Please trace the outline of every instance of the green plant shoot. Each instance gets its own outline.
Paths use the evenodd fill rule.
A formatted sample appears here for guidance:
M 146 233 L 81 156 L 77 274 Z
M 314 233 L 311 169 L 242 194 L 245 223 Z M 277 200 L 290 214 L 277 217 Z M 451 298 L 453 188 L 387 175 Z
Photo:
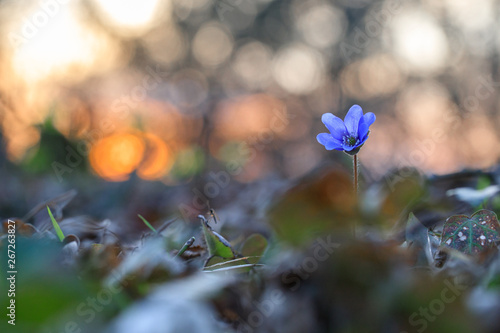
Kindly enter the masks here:
M 183 246 L 176 255 L 175 257 L 178 257 L 182 255 L 188 248 L 192 246 L 192 245 L 195 241 L 195 237 L 191 237 Z
M 65 238 L 64 234 L 61 229 L 50 210 L 49 206 L 47 206 L 48 213 L 52 222 L 54 229 L 60 241 L 63 242 L 64 238 Z
M 156 235 L 157 233 L 157 232 L 155 228 L 145 219 L 142 215 L 138 214 L 138 217 L 143 221 L 145 225 L 151 229 Z

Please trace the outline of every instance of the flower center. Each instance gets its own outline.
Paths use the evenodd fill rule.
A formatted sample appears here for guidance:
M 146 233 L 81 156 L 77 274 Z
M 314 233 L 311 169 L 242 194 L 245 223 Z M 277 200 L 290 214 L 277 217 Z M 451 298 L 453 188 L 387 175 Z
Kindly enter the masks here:
M 348 146 L 353 146 L 358 143 L 359 140 L 352 136 L 344 136 L 343 141 L 344 144 Z

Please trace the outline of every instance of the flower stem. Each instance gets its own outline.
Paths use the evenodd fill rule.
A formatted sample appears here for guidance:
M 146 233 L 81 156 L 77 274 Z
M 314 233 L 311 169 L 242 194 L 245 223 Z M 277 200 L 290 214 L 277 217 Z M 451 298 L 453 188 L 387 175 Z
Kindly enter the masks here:
M 356 199 L 357 201 L 358 193 L 358 158 L 356 153 L 354 156 L 353 154 L 353 172 L 354 182 L 353 187 L 354 185 L 354 191 Z
M 353 154 L 353 183 L 354 193 L 355 207 L 357 207 L 358 203 L 358 158 L 356 153 L 354 156 Z M 352 225 L 352 233 L 355 240 L 356 237 L 356 222 L 357 221 L 353 220 Z

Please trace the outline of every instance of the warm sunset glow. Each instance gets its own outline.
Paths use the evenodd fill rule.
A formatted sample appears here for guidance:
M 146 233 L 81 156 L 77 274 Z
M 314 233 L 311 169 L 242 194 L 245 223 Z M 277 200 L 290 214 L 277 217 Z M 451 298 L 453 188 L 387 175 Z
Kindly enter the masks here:
M 98 175 L 107 180 L 112 181 L 123 181 L 128 179 L 130 174 L 135 170 L 143 158 L 145 147 L 144 140 L 138 135 L 127 133 L 117 134 L 101 139 L 92 148 L 89 156 L 91 165 Z
M 481 168 L 486 168 L 496 163 L 500 152 L 499 146 L 500 148 L 498 137 L 490 118 L 485 115 L 479 115 L 471 121 L 468 127 L 466 130 L 464 139 L 470 147 L 470 156 L 473 162 L 471 163 L 474 167 Z
M 139 167 L 137 172 L 140 177 L 146 180 L 153 180 L 158 179 L 165 175 L 171 168 L 173 164 L 173 157 L 171 151 L 164 141 L 157 136 L 149 133 L 144 136 L 146 144 L 146 152 L 145 150 L 143 161 Z
M 439 127 L 448 132 L 449 123 L 443 121 L 443 119 L 449 119 L 452 105 L 446 90 L 443 86 L 433 81 L 429 80 L 418 84 L 409 85 L 405 91 L 401 94 L 398 106 L 398 114 L 401 120 L 405 122 L 409 131 L 414 135 L 416 139 L 427 137 L 432 129 Z
M 136 171 L 139 177 L 146 180 L 158 180 L 167 174 L 170 170 L 174 162 L 174 156 L 172 150 L 161 138 L 154 134 L 150 133 L 118 133 L 104 138 L 98 141 L 92 148 L 89 157 L 92 167 L 99 176 L 109 181 L 123 181 L 127 180 L 132 172 Z
M 317 165 L 323 156 L 314 137 L 322 129 L 321 114 L 329 112 L 344 118 L 347 105 L 357 103 L 378 116 L 368 147 L 361 152 L 361 158 L 376 176 L 393 167 L 412 165 L 430 172 L 447 172 L 464 167 L 486 167 L 495 163 L 500 155 L 497 149 L 499 81 L 494 60 L 500 48 L 493 0 L 483 0 L 480 6 L 466 0 L 429 1 L 391 4 L 386 0 L 376 6 L 368 6 L 369 1 L 333 3 L 326 1 L 293 1 L 282 4 L 268 0 L 254 2 L 195 0 L 25 0 L 1 2 L 0 9 L 0 128 L 4 151 L 9 162 L 22 166 L 33 157 L 50 124 L 65 139 L 72 142 L 92 142 L 92 155 L 85 155 L 97 175 L 110 180 L 126 180 L 133 171 L 142 179 L 166 181 L 167 177 L 188 179 L 201 169 L 196 153 L 183 153 L 198 145 L 221 164 L 238 161 L 249 172 L 257 172 L 250 179 L 266 174 L 268 168 L 279 167 L 289 176 L 297 176 Z M 437 128 L 447 134 L 418 164 L 408 159 Z M 261 156 L 249 158 L 244 147 L 253 148 Z M 198 165 L 188 169 L 189 162 Z
M 230 101 L 223 102 L 218 109 L 216 115 L 216 133 L 228 139 L 239 140 L 248 139 L 251 135 L 255 135 L 264 132 L 273 131 L 273 126 L 279 126 L 279 121 L 283 122 L 283 115 L 286 115 L 286 109 L 284 103 L 270 95 L 258 94 L 235 99 Z M 274 129 L 275 133 L 278 130 Z M 282 118 L 279 118 L 280 114 Z
M 199 137 L 201 130 L 201 123 L 199 118 L 187 116 L 170 103 L 149 102 L 144 104 L 140 114 L 145 131 L 154 134 L 170 144 L 175 141 L 182 142 L 190 141 L 190 139 Z
M 78 16 L 73 4 L 60 5 L 57 14 L 50 16 L 39 7 L 35 7 L 29 12 L 22 13 L 22 17 L 33 18 L 29 20 L 13 20 L 9 25 L 8 45 L 12 59 L 12 66 L 15 74 L 27 83 L 32 84 L 50 77 L 70 81 L 79 80 L 88 70 L 105 69 L 107 61 L 113 53 L 113 43 L 103 35 L 88 28 L 82 18 Z M 104 53 L 108 57 L 103 57 Z M 98 62 L 100 66 L 95 66 Z
M 10 138 L 7 145 L 7 154 L 8 158 L 12 161 L 21 161 L 28 149 L 34 146 L 39 143 L 40 138 L 40 134 L 35 128 L 28 126 L 24 126 L 21 124 L 14 122 L 11 123 L 14 125 L 2 133 Z
M 118 33 L 137 35 L 142 33 L 153 26 L 155 24 L 160 13 L 164 14 L 169 12 L 169 8 L 164 8 L 166 4 L 170 8 L 170 1 L 148 0 L 94 0 L 105 21 L 110 23 L 116 29 Z

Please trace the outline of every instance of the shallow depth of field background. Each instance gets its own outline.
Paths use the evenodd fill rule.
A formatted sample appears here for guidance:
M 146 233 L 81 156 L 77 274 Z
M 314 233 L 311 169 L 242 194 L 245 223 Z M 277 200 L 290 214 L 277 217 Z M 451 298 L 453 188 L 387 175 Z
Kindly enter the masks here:
M 1 194 L 5 213 L 20 216 L 36 203 L 75 187 L 85 193 L 85 186 L 93 186 L 92 191 L 134 192 L 136 197 L 126 200 L 131 206 L 143 199 L 154 210 L 192 201 L 194 187 L 202 191 L 211 173 L 240 167 L 222 193 L 235 186 L 273 179 L 298 179 L 328 159 L 349 165 L 346 154 L 325 151 L 314 139 L 318 133 L 327 131 L 320 120 L 322 114 L 329 111 L 343 118 L 352 103 L 378 115 L 369 139 L 360 154 L 365 179 L 378 180 L 391 169 L 412 166 L 429 173 L 448 173 L 466 168 L 488 168 L 496 163 L 500 154 L 499 129 L 499 2 L 490 0 L 404 1 L 341 0 L 337 1 L 203 0 L 91 0 L 53 1 L 0 1 L 0 120 L 2 181 L 9 190 Z M 91 205 L 89 194 L 85 207 L 98 217 L 101 206 L 123 205 L 123 197 Z M 169 198 L 166 187 L 187 186 L 185 194 Z M 156 193 L 157 201 L 148 201 L 145 195 Z M 129 189 L 126 184 L 132 179 L 135 185 Z

